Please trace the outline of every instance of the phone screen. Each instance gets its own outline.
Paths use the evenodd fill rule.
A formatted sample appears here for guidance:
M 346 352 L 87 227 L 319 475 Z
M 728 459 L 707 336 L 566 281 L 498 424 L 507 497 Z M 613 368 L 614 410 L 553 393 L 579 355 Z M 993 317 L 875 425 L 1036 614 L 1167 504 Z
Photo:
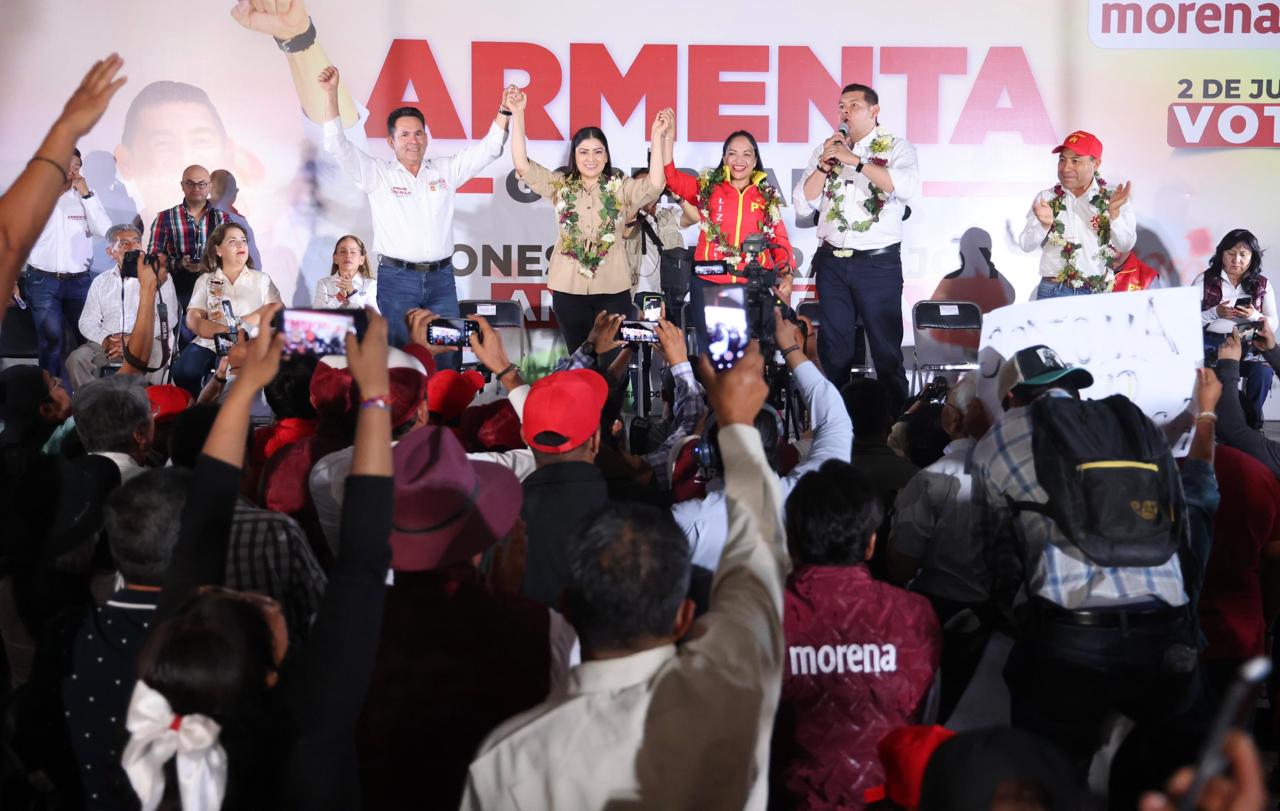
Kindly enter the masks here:
M 656 295 L 646 296 L 642 298 L 642 318 L 644 321 L 657 322 L 661 317 L 663 300 L 661 296 Z
M 331 310 L 288 308 L 282 311 L 279 328 L 285 337 L 285 354 L 294 356 L 301 355 L 313 355 L 319 357 L 327 355 L 346 355 L 346 335 L 358 335 L 363 331 L 357 321 L 363 321 L 364 311 L 350 310 Z
M 654 324 L 641 321 L 624 321 L 621 325 L 615 339 L 629 343 L 658 343 L 659 341 Z
M 1249 297 L 1238 297 L 1235 301 L 1233 306 L 1237 308 L 1247 308 L 1252 307 L 1252 299 Z
M 470 336 L 476 333 L 477 329 L 475 322 L 464 319 L 441 318 L 433 321 L 428 325 L 427 342 L 432 345 L 462 347 L 469 345 Z
M 711 361 L 716 370 L 721 371 L 731 368 L 744 354 L 750 339 L 745 304 L 745 288 L 740 286 L 707 285 L 703 289 L 706 336 L 706 344 Z

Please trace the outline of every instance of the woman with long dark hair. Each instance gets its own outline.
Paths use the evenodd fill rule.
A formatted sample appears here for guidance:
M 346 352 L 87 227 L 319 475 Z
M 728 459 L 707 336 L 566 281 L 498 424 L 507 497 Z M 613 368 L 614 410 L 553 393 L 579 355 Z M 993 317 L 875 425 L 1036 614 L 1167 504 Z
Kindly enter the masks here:
M 1245 330 L 1266 318 L 1274 332 L 1280 325 L 1277 315 L 1275 294 L 1262 270 L 1263 251 L 1256 236 L 1246 229 L 1232 229 L 1218 243 L 1207 269 L 1194 280 L 1201 290 L 1202 323 L 1206 350 L 1217 350 L 1226 335 L 1238 328 Z M 1260 361 L 1253 349 L 1251 341 L 1246 341 L 1247 353 L 1241 363 L 1241 376 L 1245 381 L 1244 398 L 1246 418 L 1251 427 L 1262 428 L 1262 409 L 1272 386 L 1274 372 L 1267 363 Z
M 291 649 L 280 606 L 264 596 L 221 588 L 227 566 L 228 544 L 244 459 L 251 404 L 277 372 L 284 341 L 267 327 L 279 305 L 263 309 L 263 329 L 249 343 L 240 374 L 219 412 L 194 471 L 200 497 L 188 499 L 151 632 L 139 656 L 138 678 L 125 722 L 131 736 L 121 761 L 144 811 L 283 808 L 344 809 L 361 807 L 353 743 L 355 726 L 367 690 L 375 656 L 391 554 L 388 542 L 393 504 L 391 433 L 385 320 L 371 311 L 365 339 L 347 338 L 347 364 L 361 393 L 352 469 L 346 485 L 339 554 L 305 648 Z
M 531 190 L 552 202 L 557 216 L 558 239 L 550 259 L 548 281 L 554 311 L 567 349 L 572 353 L 588 337 L 597 314 L 605 311 L 626 316 L 631 310 L 631 276 L 623 240 L 625 224 L 663 192 L 664 184 L 661 168 L 662 140 L 668 136 L 674 118 L 668 109 L 660 112 L 653 121 L 649 175 L 641 178 L 627 178 L 614 171 L 605 134 L 598 127 L 583 127 L 572 136 L 566 170 L 551 171 L 528 157 L 524 117 L 526 98 L 523 92 L 514 88 L 508 90 L 506 105 L 512 112 L 511 133 L 512 156 L 516 174 Z
M 755 138 L 749 131 L 741 130 L 730 134 L 723 143 L 721 163 L 715 168 L 703 173 L 696 179 L 676 169 L 670 151 L 664 156 L 664 173 L 667 186 L 673 193 L 698 209 L 701 220 L 699 240 L 694 255 L 695 262 L 725 260 L 731 271 L 740 271 L 754 257 L 762 266 L 776 270 L 780 282 L 789 275 L 793 265 L 793 252 L 780 211 L 783 204 L 781 196 L 768 180 Z M 757 257 L 746 256 L 741 247 L 748 236 L 760 233 L 765 237 L 766 250 Z M 723 284 L 744 283 L 746 278 L 734 272 L 699 277 L 702 281 Z

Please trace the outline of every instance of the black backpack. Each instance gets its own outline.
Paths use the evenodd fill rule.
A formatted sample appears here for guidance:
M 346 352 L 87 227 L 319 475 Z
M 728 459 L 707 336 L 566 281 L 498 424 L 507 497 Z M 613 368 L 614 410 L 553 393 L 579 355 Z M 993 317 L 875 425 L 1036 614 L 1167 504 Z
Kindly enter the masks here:
M 1048 504 L 1009 500 L 1012 510 L 1042 513 L 1052 519 L 1071 544 L 1097 565 L 1108 567 L 1150 567 L 1164 564 L 1177 552 L 1185 531 L 1186 513 L 1179 472 L 1162 431 L 1125 396 L 1115 395 L 1099 401 L 1049 396 L 1041 397 L 1030 406 L 1036 476 L 1049 497 Z

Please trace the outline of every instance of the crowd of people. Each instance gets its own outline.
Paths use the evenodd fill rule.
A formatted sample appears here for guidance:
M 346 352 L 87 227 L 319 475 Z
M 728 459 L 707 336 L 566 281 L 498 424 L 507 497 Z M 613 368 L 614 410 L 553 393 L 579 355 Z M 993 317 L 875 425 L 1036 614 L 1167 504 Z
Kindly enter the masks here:
M 27 168 L 0 201 L 0 302 L 7 303 L 23 266 L 42 337 L 39 363 L 0 369 L 0 497 L 7 523 L 0 549 L 0 799 L 6 807 L 68 808 L 767 808 L 1266 808 L 1266 774 L 1250 729 L 1272 726 L 1257 709 L 1207 757 L 1199 751 L 1242 664 L 1267 655 L 1280 513 L 1280 446 L 1256 429 L 1280 351 L 1259 240 L 1243 228 L 1224 236 L 1200 282 L 1207 351 L 1185 414 L 1162 427 L 1123 396 L 1086 400 L 1093 376 L 1041 344 L 1002 358 L 993 414 L 971 376 L 911 394 L 901 359 L 901 225 L 920 186 L 914 147 L 878 129 L 879 97 L 868 85 L 847 85 L 838 99 L 842 130 L 817 147 L 792 199 L 819 219 L 817 323 L 788 311 L 792 250 L 753 135 L 731 133 L 718 166 L 696 179 L 673 168 L 674 112 L 655 116 L 649 170 L 629 179 L 614 174 L 605 133 L 591 126 L 573 135 L 567 169 L 547 170 L 526 155 L 523 91 L 508 86 L 486 138 L 452 157 L 427 159 L 423 113 L 402 107 L 387 118 L 393 161 L 374 160 L 344 134 L 350 103 L 302 2 L 238 4 L 237 21 L 273 37 L 287 57 L 305 113 L 324 126 L 325 146 L 371 202 L 377 272 L 358 236 L 338 238 L 315 307 L 362 310 L 368 325 L 317 352 L 287 353 L 279 291 L 255 258 L 248 223 L 208 198 L 234 199 L 235 177 L 193 165 L 182 176 L 183 201 L 142 227 L 105 221 L 77 170 L 74 149 L 122 83 L 118 56 L 95 64 Z M 459 370 L 459 349 L 427 340 L 433 321 L 459 315 L 451 265 L 453 192 L 502 153 L 509 137 L 517 176 L 554 205 L 558 240 L 549 276 L 568 356 L 531 382 L 486 318 L 470 315 L 476 369 Z M 624 423 L 634 346 L 619 337 L 645 241 L 668 251 L 681 224 L 701 223 L 689 291 L 744 282 L 750 265 L 772 274 L 771 315 L 718 370 L 669 309 L 654 322 L 663 408 L 641 437 Z M 1079 130 L 1058 146 L 1058 185 L 1035 198 L 1020 241 L 1041 254 L 1040 299 L 1146 286 L 1154 279 L 1134 266 L 1130 185 L 1109 189 L 1099 175 L 1102 142 Z M 96 233 L 117 265 L 89 283 L 81 252 Z M 875 376 L 853 373 L 855 321 L 869 341 Z M 653 204 L 666 189 L 684 204 L 660 217 Z M 78 324 L 85 343 L 65 345 L 63 324 Z M 766 237 L 759 256 L 742 248 L 753 233 Z

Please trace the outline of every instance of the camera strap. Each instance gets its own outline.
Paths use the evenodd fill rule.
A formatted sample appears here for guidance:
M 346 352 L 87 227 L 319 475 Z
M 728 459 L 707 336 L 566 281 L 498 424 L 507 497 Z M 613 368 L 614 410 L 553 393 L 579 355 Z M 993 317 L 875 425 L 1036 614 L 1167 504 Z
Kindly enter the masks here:
M 168 319 L 167 305 L 160 297 L 159 291 L 157 291 L 156 310 L 160 325 L 160 337 L 162 352 L 160 363 L 154 367 L 149 367 L 130 352 L 126 340 L 122 345 L 122 349 L 125 360 L 132 366 L 138 369 L 144 374 L 149 374 L 167 368 L 169 364 L 171 353 L 169 342 L 170 330 Z M 122 287 L 122 305 L 123 303 L 123 285 Z

